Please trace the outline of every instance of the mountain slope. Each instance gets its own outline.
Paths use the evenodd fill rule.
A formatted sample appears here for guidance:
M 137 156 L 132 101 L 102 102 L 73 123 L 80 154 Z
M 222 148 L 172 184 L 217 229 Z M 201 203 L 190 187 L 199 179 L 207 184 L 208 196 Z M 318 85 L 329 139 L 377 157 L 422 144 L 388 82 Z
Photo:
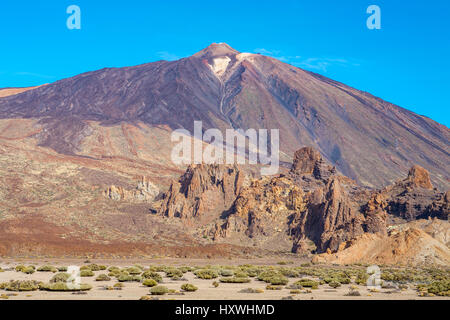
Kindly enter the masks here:
M 16 95 L 0 98 L 0 118 L 38 118 L 46 129 L 38 138 L 40 145 L 50 147 L 63 154 L 78 154 L 80 145 L 90 136 L 87 120 L 98 121 L 105 126 L 125 121 L 133 124 L 139 122 L 149 125 L 166 125 L 173 129 L 183 127 L 192 131 L 194 120 L 203 120 L 203 128 L 256 128 L 280 129 L 280 149 L 290 155 L 301 146 L 308 145 L 317 149 L 344 174 L 368 186 L 382 186 L 400 178 L 412 165 L 417 164 L 430 171 L 432 182 L 441 189 L 448 190 L 450 173 L 450 131 L 447 127 L 365 93 L 324 77 L 258 54 L 240 53 L 225 44 L 213 44 L 193 56 L 172 62 L 160 61 L 133 67 L 100 70 L 83 74 Z

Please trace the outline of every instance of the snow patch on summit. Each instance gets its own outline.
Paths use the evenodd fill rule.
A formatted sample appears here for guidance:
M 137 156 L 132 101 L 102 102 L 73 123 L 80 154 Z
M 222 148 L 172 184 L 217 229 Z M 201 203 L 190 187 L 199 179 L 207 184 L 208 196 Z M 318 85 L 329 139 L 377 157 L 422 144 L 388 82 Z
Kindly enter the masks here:
M 213 59 L 213 64 L 211 65 L 210 66 L 212 70 L 216 75 L 216 76 L 220 76 L 223 75 L 227 68 L 231 60 L 229 57 L 225 56 L 226 57 L 221 57 Z

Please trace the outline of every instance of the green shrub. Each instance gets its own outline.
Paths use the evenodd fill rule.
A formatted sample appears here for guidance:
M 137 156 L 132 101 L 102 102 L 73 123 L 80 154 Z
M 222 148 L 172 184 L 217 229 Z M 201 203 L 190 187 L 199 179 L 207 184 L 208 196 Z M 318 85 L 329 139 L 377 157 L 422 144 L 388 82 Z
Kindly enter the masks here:
M 158 273 L 153 271 L 147 270 L 142 273 L 142 278 L 147 279 L 152 279 L 159 283 L 162 282 L 162 276 Z
M 282 276 L 282 274 L 277 271 L 273 270 L 268 270 L 260 273 L 257 277 L 258 280 L 263 281 L 269 283 L 270 283 L 270 279 L 275 277 Z
M 314 289 L 318 289 L 319 283 L 319 282 L 309 279 L 305 278 L 303 279 L 301 279 L 295 282 L 294 285 L 302 286 L 302 287 Z
M 252 280 L 250 278 L 246 278 L 230 277 L 226 277 L 224 278 L 220 278 L 220 282 L 225 283 L 248 283 Z
M 125 270 L 131 275 L 140 275 L 142 272 L 142 270 L 136 267 L 130 267 Z
M 289 268 L 284 268 L 280 269 L 280 272 L 283 276 L 291 278 L 296 278 L 300 276 L 300 274 L 297 270 Z
M 239 270 L 234 272 L 234 277 L 239 278 L 245 278 L 249 276 L 248 273 L 242 270 Z
M 153 295 L 164 295 L 168 293 L 169 291 L 169 289 L 167 287 L 163 286 L 156 286 L 150 289 L 150 293 Z
M 110 281 L 111 279 L 108 275 L 104 274 L 101 274 L 97 276 L 95 280 L 98 281 Z
M 361 272 L 357 274 L 355 281 L 356 284 L 361 285 L 366 285 L 368 280 L 369 276 L 366 272 Z
M 219 282 L 215 281 L 211 284 L 216 288 L 219 287 Z
M 35 270 L 34 266 L 27 266 L 29 267 L 25 267 L 22 271 L 23 273 L 28 274 L 32 274 L 36 271 Z
M 144 279 L 143 281 L 143 285 L 148 287 L 152 287 L 157 286 L 158 282 L 153 279 L 149 278 L 151 279 Z
M 58 269 L 52 266 L 48 265 L 44 265 L 40 267 L 36 270 L 39 272 L 51 272 L 55 273 L 58 272 Z
M 341 283 L 336 281 L 332 281 L 328 283 L 329 286 L 333 288 L 337 288 L 341 286 Z
M 138 276 L 139 275 L 134 275 L 122 274 L 117 278 L 119 282 L 140 282 L 142 281 L 142 277 Z
M 68 268 L 64 266 L 60 266 L 62 267 L 57 267 L 57 270 L 60 272 L 67 272 L 68 270 Z
M 288 279 L 285 277 L 281 275 L 277 276 L 275 276 L 269 279 L 269 281 L 271 285 L 286 285 L 288 283 Z
M 181 270 L 174 268 L 170 269 L 167 269 L 165 272 L 167 277 L 172 278 L 178 279 L 182 277 L 183 277 L 183 272 Z
M 195 286 L 191 284 L 186 283 L 186 284 L 181 285 L 181 289 L 188 292 L 194 292 L 198 290 L 199 289 Z
M 24 269 L 27 267 L 24 265 L 18 265 L 15 267 L 15 271 L 18 272 L 23 272 L 23 268 Z
M 57 273 L 50 279 L 50 283 L 63 282 L 68 282 L 66 281 L 70 278 L 70 274 L 66 273 Z
M 40 290 L 49 291 L 87 291 L 93 288 L 92 287 L 92 286 L 88 284 L 82 284 L 78 285 L 70 284 L 63 282 L 57 282 L 55 283 L 51 283 L 43 284 L 45 283 L 40 284 L 39 288 Z
M 227 269 L 221 269 L 219 272 L 220 275 L 224 277 L 229 277 L 234 275 L 234 274 L 233 270 Z
M 202 269 L 194 271 L 194 273 L 198 278 L 203 279 L 214 279 L 218 277 L 219 276 L 217 271 L 210 269 Z
M 34 291 L 39 289 L 39 282 L 35 281 L 25 280 L 27 281 L 13 281 L 9 282 L 7 286 L 4 288 L 8 291 Z
M 84 269 L 86 270 L 81 270 L 80 275 L 82 277 L 90 277 L 94 276 L 94 272 L 93 271 L 89 269 Z
M 84 267 L 86 267 L 86 268 L 91 270 L 92 271 L 98 271 L 102 270 L 99 265 L 95 264 L 90 264 Z

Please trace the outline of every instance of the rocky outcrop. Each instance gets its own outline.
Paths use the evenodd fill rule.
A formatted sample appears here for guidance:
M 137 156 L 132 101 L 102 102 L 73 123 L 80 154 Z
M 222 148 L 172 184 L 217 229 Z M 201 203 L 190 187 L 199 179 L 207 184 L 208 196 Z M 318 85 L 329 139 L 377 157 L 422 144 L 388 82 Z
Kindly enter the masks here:
M 170 188 L 163 196 L 158 213 L 163 216 L 180 218 L 184 220 L 189 220 L 196 219 L 197 223 L 205 223 L 217 217 L 230 208 L 238 195 L 245 181 L 245 175 L 237 166 L 215 165 L 202 165 L 190 165 L 183 176 L 177 181 L 172 182 Z
M 280 239 L 280 233 L 289 239 L 291 252 L 302 252 L 306 250 L 314 250 L 318 252 L 323 252 L 327 250 L 337 251 L 342 243 L 367 232 L 374 233 L 386 233 L 386 215 L 384 211 L 369 211 L 365 214 L 362 210 L 362 204 L 367 194 L 359 192 L 354 181 L 337 173 L 335 168 L 327 164 L 318 152 L 311 148 L 306 147 L 296 152 L 293 165 L 289 174 L 252 181 L 251 185 L 240 193 L 222 226 L 216 225 L 214 229 L 214 238 L 223 237 L 231 238 L 238 233 L 244 233 L 250 238 L 275 238 Z
M 107 188 L 104 192 L 104 196 L 112 200 L 118 201 L 141 202 L 151 202 L 156 198 L 159 193 L 159 188 L 150 181 L 145 177 L 141 177 L 141 179 L 138 183 L 136 189 L 132 190 L 128 190 L 123 187 L 113 185 Z
M 337 173 L 336 168 L 331 166 L 324 161 L 320 153 L 311 147 L 305 147 L 295 152 L 294 157 L 293 164 L 291 169 L 291 173 L 297 175 L 312 175 L 315 179 L 320 180 L 326 181 L 333 175 Z
M 419 166 L 413 166 L 410 170 L 406 179 L 399 181 L 394 184 L 383 189 L 377 194 L 378 200 L 377 205 L 392 217 L 397 217 L 409 221 L 436 217 L 447 221 L 449 212 L 449 197 L 448 193 L 442 193 L 435 189 L 431 183 L 428 171 Z M 374 205 L 374 201 L 367 205 Z
M 407 178 L 381 190 L 372 190 L 357 185 L 355 181 L 338 173 L 336 169 L 327 163 L 317 151 L 309 147 L 305 147 L 296 152 L 291 170 L 285 174 L 257 179 L 244 184 L 244 175 L 237 166 L 203 165 L 190 166 L 180 180 L 173 183 L 161 201 L 157 211 L 160 215 L 182 219 L 188 225 L 196 230 L 195 234 L 220 242 L 243 243 L 252 246 L 277 251 L 291 251 L 295 253 L 313 252 L 318 253 L 335 253 L 340 252 L 353 244 L 352 240 L 359 239 L 365 235 L 376 235 L 374 239 L 381 239 L 387 236 L 388 226 L 396 219 L 413 219 L 436 216 L 442 219 L 447 218 L 450 194 L 439 193 L 431 184 L 428 173 L 425 169 L 415 166 L 410 170 Z

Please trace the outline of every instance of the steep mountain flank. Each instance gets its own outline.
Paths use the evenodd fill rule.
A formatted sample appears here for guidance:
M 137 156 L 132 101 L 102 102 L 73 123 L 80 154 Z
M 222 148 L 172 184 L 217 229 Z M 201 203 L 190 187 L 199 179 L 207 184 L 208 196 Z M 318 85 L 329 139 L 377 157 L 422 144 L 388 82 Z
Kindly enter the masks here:
M 89 125 L 89 121 L 99 122 L 104 126 L 123 123 L 131 124 L 144 123 L 149 126 L 164 125 L 171 129 L 184 128 L 192 131 L 194 120 L 202 120 L 204 130 L 211 128 L 273 129 L 280 129 L 280 149 L 292 157 L 296 150 L 305 145 L 312 146 L 322 154 L 324 158 L 344 174 L 363 185 L 381 187 L 401 178 L 400 173 L 417 164 L 429 171 L 431 180 L 441 190 L 449 189 L 450 165 L 449 143 L 450 133 L 448 128 L 429 119 L 337 82 L 259 54 L 241 53 L 224 43 L 211 45 L 190 57 L 171 62 L 161 61 L 127 68 L 109 68 L 86 73 L 7 97 L 0 98 L 0 118 L 35 118 L 46 129 L 37 137 L 40 145 L 49 147 L 63 154 L 79 154 L 80 148 L 94 134 Z

